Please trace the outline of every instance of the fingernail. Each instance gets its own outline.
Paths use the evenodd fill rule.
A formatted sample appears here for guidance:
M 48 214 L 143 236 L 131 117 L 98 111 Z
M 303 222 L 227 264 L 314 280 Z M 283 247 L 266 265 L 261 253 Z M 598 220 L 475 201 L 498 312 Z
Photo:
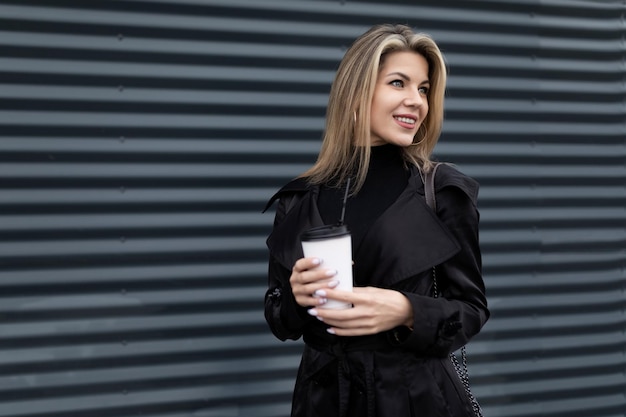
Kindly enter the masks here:
M 331 328 L 328 328 L 325 330 L 329 333 L 334 335 L 335 334 L 336 334 L 335 330 Z
M 326 272 L 326 276 L 333 276 L 337 274 L 337 270 L 327 270 Z
M 324 321 L 323 318 L 318 316 L 319 317 L 315 317 L 320 321 L 323 322 Z
M 319 298 L 318 304 L 319 303 L 321 305 L 325 304 L 325 302 L 326 304 L 328 300 L 325 298 Z
M 317 310 L 313 308 L 307 311 L 308 313 L 309 314 L 313 316 L 317 316 L 318 314 Z
M 319 289 L 314 292 L 315 297 L 316 296 L 322 297 L 326 297 L 327 295 L 325 291 L 321 289 Z
M 314 265 L 318 265 L 321 264 L 321 259 L 317 258 L 314 258 L 312 261 Z
M 334 288 L 338 286 L 340 282 L 337 280 L 333 280 L 329 282 L 328 285 L 329 288 Z

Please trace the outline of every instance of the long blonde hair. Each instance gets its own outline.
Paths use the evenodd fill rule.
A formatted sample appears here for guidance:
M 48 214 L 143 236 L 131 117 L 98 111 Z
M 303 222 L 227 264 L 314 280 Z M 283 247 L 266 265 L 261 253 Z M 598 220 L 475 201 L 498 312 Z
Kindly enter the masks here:
M 413 51 L 423 56 L 428 62 L 430 88 L 428 94 L 429 111 L 413 140 L 415 145 L 403 148 L 404 159 L 426 171 L 432 168 L 430 157 L 441 133 L 444 111 L 443 106 L 446 82 L 446 65 L 440 49 L 428 34 L 414 32 L 409 26 L 384 24 L 375 26 L 355 40 L 342 59 L 331 88 L 326 115 L 326 123 L 322 146 L 316 162 L 312 167 L 301 175 L 314 184 L 326 183 L 330 185 L 338 186 L 356 173 L 356 181 L 351 187 L 353 193 L 357 192 L 365 180 L 371 152 L 370 114 L 373 95 L 378 74 L 383 65 L 386 54 L 399 51 Z

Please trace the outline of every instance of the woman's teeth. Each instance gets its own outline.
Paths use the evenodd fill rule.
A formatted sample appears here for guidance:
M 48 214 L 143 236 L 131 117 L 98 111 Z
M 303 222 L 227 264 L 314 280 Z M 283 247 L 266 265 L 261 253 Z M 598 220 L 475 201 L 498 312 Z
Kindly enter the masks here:
M 411 118 L 403 117 L 393 117 L 397 120 L 401 122 L 411 124 L 415 124 L 415 120 Z

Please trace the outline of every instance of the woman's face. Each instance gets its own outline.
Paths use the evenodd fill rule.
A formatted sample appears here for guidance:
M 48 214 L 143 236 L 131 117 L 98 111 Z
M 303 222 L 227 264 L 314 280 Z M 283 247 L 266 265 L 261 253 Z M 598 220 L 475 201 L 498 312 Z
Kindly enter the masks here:
M 378 75 L 371 106 L 371 123 L 370 127 L 372 146 L 377 146 L 387 143 L 405 147 L 411 145 L 415 136 L 429 109 L 427 98 L 430 85 L 428 77 L 429 69 L 428 63 L 423 56 L 415 52 L 393 52 L 386 55 L 383 65 Z

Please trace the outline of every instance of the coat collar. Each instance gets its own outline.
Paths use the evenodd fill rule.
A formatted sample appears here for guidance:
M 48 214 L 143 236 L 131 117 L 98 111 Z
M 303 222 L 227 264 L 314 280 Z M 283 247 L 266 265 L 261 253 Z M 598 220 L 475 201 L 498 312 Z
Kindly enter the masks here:
M 412 172 L 407 187 L 396 201 L 377 219 L 354 255 L 355 264 L 354 269 L 355 285 L 366 285 L 387 286 L 428 270 L 455 255 L 461 248 L 452 234 L 425 202 L 423 184 L 416 168 L 412 168 Z M 320 187 L 292 182 L 278 192 L 270 201 L 269 205 L 284 193 L 302 192 L 301 197 L 272 232 L 266 242 L 272 256 L 290 271 L 296 261 L 303 256 L 300 240 L 301 233 L 312 227 L 322 226 L 323 222 L 317 207 L 317 198 Z
M 303 258 L 303 253 L 300 240 L 301 233 L 311 228 L 324 225 L 317 207 L 317 197 L 319 193 L 319 187 L 315 186 L 311 186 L 303 190 L 295 191 L 301 196 L 290 209 L 281 222 L 275 225 L 273 230 L 267 239 L 267 245 L 272 256 L 286 268 L 290 270 L 298 259 Z M 282 195 L 295 192 L 290 186 L 287 190 L 284 186 L 270 201 L 269 205 Z
M 270 198 L 262 212 L 266 211 L 282 196 L 294 193 L 301 193 L 305 192 L 310 191 L 312 187 L 305 178 L 296 178 L 291 181 L 284 186 L 278 191 Z

